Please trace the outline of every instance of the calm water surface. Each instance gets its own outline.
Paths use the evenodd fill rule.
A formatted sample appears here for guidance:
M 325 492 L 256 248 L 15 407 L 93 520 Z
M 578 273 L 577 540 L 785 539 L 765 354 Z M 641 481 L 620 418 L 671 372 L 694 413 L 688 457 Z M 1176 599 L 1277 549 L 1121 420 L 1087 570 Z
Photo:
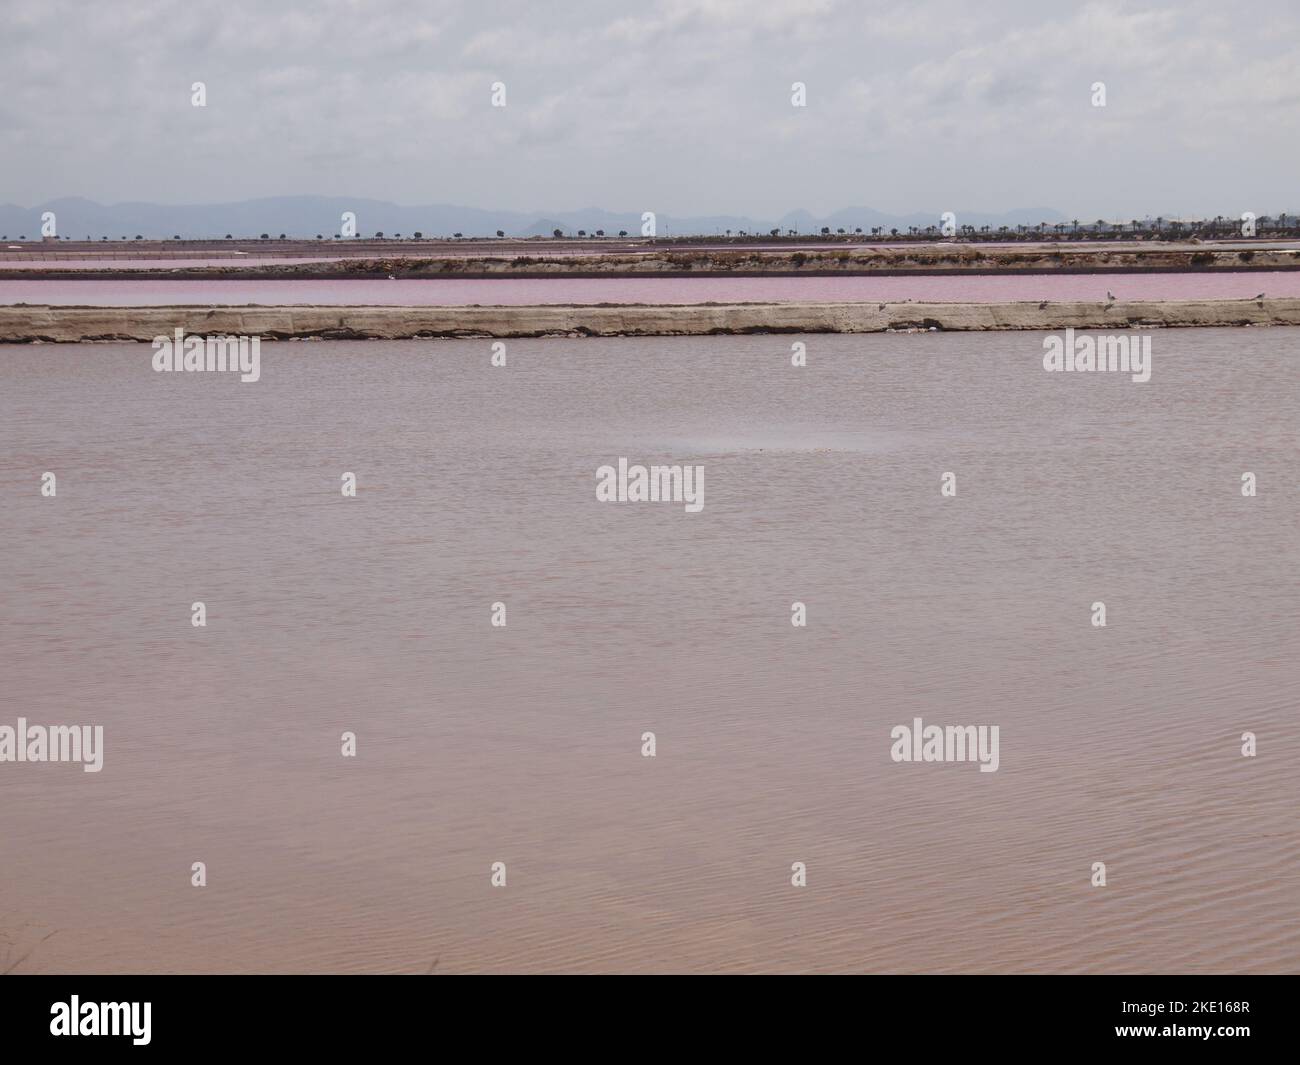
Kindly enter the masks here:
M 0 765 L 0 961 L 37 949 L 18 971 L 429 971 L 803 971 L 1294 971 L 1300 969 L 1300 831 L 1297 827 L 1300 598 L 1300 330 L 1158 331 L 1152 382 L 1042 371 L 1042 333 L 806 337 L 809 366 L 791 368 L 789 336 L 510 341 L 506 369 L 489 367 L 489 341 L 264 344 L 262 381 L 151 372 L 147 344 L 0 348 L 0 633 L 5 722 L 102 723 L 108 749 L 99 775 L 66 765 Z M 596 502 L 594 470 L 619 458 L 704 464 L 705 508 Z M 918 716 L 933 724 L 999 724 L 1001 768 L 891 763 L 889 729 Z M 339 757 L 341 731 L 358 733 L 359 758 Z M 508 863 L 508 888 L 489 887 L 489 865 Z M 791 862 L 807 862 L 808 888 L 789 886 Z M 1109 887 L 1089 887 L 1092 862 L 1107 862 Z M 808 629 L 789 625 L 793 600 L 808 604 Z M 1241 732 L 1258 734 L 1259 757 L 1240 756 Z M 207 603 L 208 628 L 190 627 L 192 601 Z M 341 472 L 358 474 L 358 498 L 340 496 Z M 957 473 L 958 498 L 940 498 L 942 472 Z M 1241 471 L 1257 474 L 1259 496 L 1240 496 Z M 59 475 L 55 500 L 37 491 L 45 470 Z M 488 625 L 494 601 L 508 604 L 507 628 Z M 207 862 L 208 887 L 189 886 L 195 860 Z M 1106 629 L 1088 624 L 1094 600 L 1108 606 Z M 645 730 L 657 732 L 657 758 L 639 756 Z
M 1300 297 L 1300 272 L 919 277 L 621 278 L 511 278 L 476 280 L 214 280 L 192 281 L 119 280 L 0 280 L 0 304 L 26 303 L 119 306 L 184 304 L 465 305 L 525 305 L 555 303 L 667 303 L 802 301 L 820 302 L 902 300 L 968 302 L 1105 300 L 1108 289 L 1120 300 L 1248 299 L 1262 292 L 1271 297 Z

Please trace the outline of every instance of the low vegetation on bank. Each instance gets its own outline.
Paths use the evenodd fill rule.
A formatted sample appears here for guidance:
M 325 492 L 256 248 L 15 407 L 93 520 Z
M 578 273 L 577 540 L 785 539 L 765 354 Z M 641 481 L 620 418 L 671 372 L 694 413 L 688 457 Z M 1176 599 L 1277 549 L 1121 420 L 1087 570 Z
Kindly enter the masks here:
M 1078 272 L 1245 270 L 1300 268 L 1300 253 L 1289 249 L 1175 248 L 984 248 L 972 245 L 865 248 L 826 250 L 655 250 L 631 254 L 558 257 L 516 256 L 511 258 L 486 256 L 357 259 L 305 265 L 307 275 L 435 277 L 458 276 L 590 276 L 771 275 L 830 274 Z M 276 273 L 300 274 L 305 264 L 271 267 Z
M 548 277 L 620 277 L 878 275 L 1015 274 L 1232 271 L 1300 269 L 1300 250 L 1271 246 L 1254 249 L 1228 245 L 1167 244 L 1073 245 L 1053 243 L 1000 247 L 963 243 L 841 248 L 721 248 L 696 249 L 649 244 L 612 253 L 554 254 L 396 253 L 388 248 L 350 249 L 348 258 L 321 258 L 284 262 L 265 259 L 194 262 L 178 256 L 173 264 L 128 268 L 122 262 L 78 263 L 44 269 L 32 264 L 7 269 L 0 258 L 0 279 L 231 279 L 376 279 Z

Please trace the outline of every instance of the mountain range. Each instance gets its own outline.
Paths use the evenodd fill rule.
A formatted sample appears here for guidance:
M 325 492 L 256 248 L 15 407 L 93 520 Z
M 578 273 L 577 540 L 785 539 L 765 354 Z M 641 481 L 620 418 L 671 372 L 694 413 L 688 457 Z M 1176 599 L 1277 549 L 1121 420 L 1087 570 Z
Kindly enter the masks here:
M 34 206 L 0 205 L 0 235 L 7 239 L 40 239 L 42 213 L 54 212 L 58 235 L 67 239 L 136 237 L 202 239 L 285 235 L 294 238 L 330 237 L 339 232 L 341 215 L 348 210 L 356 215 L 357 235 L 369 237 L 381 232 L 387 236 L 494 236 L 499 229 L 509 237 L 548 236 L 557 228 L 567 235 L 602 230 L 608 235 L 641 233 L 641 212 L 618 212 L 595 208 L 567 211 L 535 211 L 497 210 L 441 204 L 410 206 L 372 199 L 304 195 L 263 198 L 230 203 L 181 205 L 132 202 L 105 204 L 82 198 L 62 198 Z M 826 227 L 833 230 L 881 227 L 887 230 L 940 225 L 939 211 L 896 215 L 866 207 L 847 207 L 820 218 L 801 208 L 769 220 L 742 216 L 656 216 L 659 236 L 714 235 L 728 232 L 766 233 L 775 228 L 809 234 Z M 998 227 L 1069 221 L 1062 212 L 1047 208 L 1026 208 L 1001 213 L 955 211 L 958 224 Z

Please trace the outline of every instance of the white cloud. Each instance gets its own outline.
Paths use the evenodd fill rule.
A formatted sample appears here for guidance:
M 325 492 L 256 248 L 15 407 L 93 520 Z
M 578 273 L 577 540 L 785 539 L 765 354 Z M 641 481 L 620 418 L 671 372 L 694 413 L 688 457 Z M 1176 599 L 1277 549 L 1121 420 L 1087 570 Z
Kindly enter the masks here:
M 986 209 L 1049 205 L 1085 216 L 1233 209 L 1246 197 L 1271 209 L 1293 209 L 1290 175 L 1296 172 L 1299 12 L 1284 0 L 1256 3 L 1244 23 L 1207 0 L 1045 5 L 1033 0 L 837 3 L 832 0 L 660 0 L 654 3 L 380 0 L 143 0 L 127 7 L 52 0 L 9 0 L 7 62 L 0 69 L 0 117 L 9 151 L 0 178 L 0 200 L 33 203 L 59 196 L 196 201 L 314 191 L 525 209 L 653 202 L 670 213 L 751 213 L 868 204 L 899 211 L 959 204 Z M 1249 188 L 1239 188 L 1241 168 L 1205 163 L 1215 148 L 1253 152 Z M 491 109 L 489 86 L 498 79 L 508 86 L 508 108 Z M 188 106 L 193 80 L 208 83 L 208 108 Z M 790 107 L 790 83 L 808 83 L 808 108 Z M 1109 107 L 1090 107 L 1090 85 L 1107 81 Z

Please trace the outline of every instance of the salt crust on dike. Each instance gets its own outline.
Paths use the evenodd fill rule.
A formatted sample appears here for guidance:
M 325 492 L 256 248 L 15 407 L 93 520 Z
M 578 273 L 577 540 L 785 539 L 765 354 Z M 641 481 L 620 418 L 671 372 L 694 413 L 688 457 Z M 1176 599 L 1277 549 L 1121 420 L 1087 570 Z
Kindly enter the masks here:
M 348 339 L 353 338 L 398 339 L 429 337 L 645 336 L 768 333 L 860 333 L 933 329 L 957 331 L 1091 329 L 1122 330 L 1143 328 L 1266 325 L 1300 325 L 1300 298 L 1281 299 L 1112 302 L 916 303 L 812 303 L 804 302 L 662 305 L 421 306 L 254 306 L 232 307 L 192 306 L 108 307 L 17 305 L 0 307 L 0 343 L 116 341 L 150 341 L 179 327 L 192 334 L 259 336 L 267 340 L 298 338 Z

